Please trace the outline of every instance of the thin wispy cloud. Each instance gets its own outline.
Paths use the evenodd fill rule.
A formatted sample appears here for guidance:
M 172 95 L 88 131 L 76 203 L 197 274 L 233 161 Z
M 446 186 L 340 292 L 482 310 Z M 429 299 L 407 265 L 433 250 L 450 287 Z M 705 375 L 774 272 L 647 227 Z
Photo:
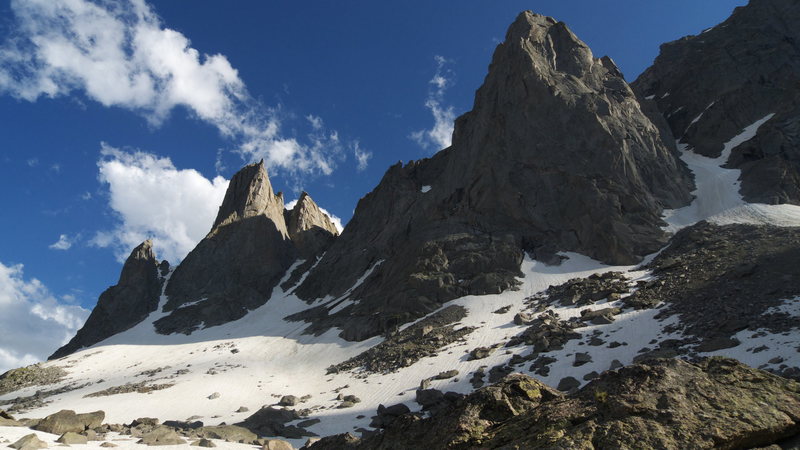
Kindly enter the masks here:
M 153 239 L 155 251 L 159 257 L 177 263 L 209 232 L 228 185 L 228 180 L 219 175 L 210 181 L 194 169 L 177 169 L 170 159 L 139 151 L 125 151 L 103 144 L 101 150 L 101 158 L 98 164 L 100 181 L 108 187 L 109 206 L 116 216 L 118 224 L 112 229 L 100 231 L 89 241 L 90 245 L 113 249 L 118 260 L 123 261 L 134 247 L 147 239 Z
M 432 114 L 435 124 L 429 129 L 414 131 L 410 137 L 423 148 L 438 151 L 451 145 L 454 123 L 456 115 L 453 107 L 445 104 L 444 99 L 447 89 L 453 84 L 454 74 L 447 66 L 452 62 L 438 55 L 434 57 L 436 64 L 436 72 L 429 82 L 430 87 L 425 106 Z
M 357 171 L 364 171 L 368 167 L 368 163 L 372 156 L 372 153 L 365 150 L 361 147 L 359 142 L 355 141 L 352 145 L 354 155 L 357 165 Z
M 50 245 L 49 244 L 49 248 L 55 250 L 60 250 L 65 251 L 71 248 L 73 244 L 77 237 L 71 237 L 66 234 L 61 234 L 56 242 Z
M 263 158 L 269 167 L 278 168 L 296 176 L 312 174 L 329 174 L 334 169 L 338 148 L 329 141 L 319 146 L 318 141 L 302 142 L 281 132 L 281 110 L 263 105 L 251 96 L 236 70 L 224 55 L 203 53 L 192 47 L 189 39 L 180 32 L 165 27 L 153 9 L 143 0 L 11 0 L 11 7 L 16 21 L 10 35 L 0 50 L 0 91 L 30 102 L 43 97 L 52 98 L 80 93 L 104 106 L 125 108 L 144 116 L 154 127 L 162 124 L 176 107 L 183 107 L 195 117 L 216 127 L 222 135 L 232 140 L 245 160 L 254 161 Z

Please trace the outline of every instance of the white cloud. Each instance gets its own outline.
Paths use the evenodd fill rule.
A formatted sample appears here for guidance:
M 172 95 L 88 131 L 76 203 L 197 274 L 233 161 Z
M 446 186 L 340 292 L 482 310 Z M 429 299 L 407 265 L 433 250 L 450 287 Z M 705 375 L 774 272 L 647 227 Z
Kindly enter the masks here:
M 454 73 L 446 67 L 451 62 L 444 57 L 436 55 L 435 59 L 437 66 L 436 73 L 429 82 L 433 88 L 429 92 L 425 105 L 432 113 L 434 120 L 433 128 L 426 130 L 417 130 L 409 136 L 422 147 L 426 149 L 432 148 L 438 151 L 451 145 L 454 123 L 456 116 L 453 107 L 444 105 L 444 95 L 452 83 Z
M 178 262 L 209 232 L 225 194 L 229 181 L 219 175 L 211 181 L 193 169 L 177 169 L 170 159 L 139 151 L 125 152 L 102 143 L 102 157 L 98 164 L 100 181 L 109 185 L 109 205 L 119 218 L 119 223 L 113 230 L 98 232 L 89 243 L 99 247 L 112 247 L 119 261 L 124 261 L 132 248 L 149 238 L 153 239 L 156 254 L 174 264 Z
M 50 249 L 59 250 L 67 250 L 72 247 L 74 239 L 65 234 L 60 234 L 58 241 L 54 243 L 49 246 Z
M 323 122 L 321 118 L 317 116 L 309 115 L 306 118 L 312 126 L 313 129 L 317 130 L 322 129 L 323 125 Z
M 34 167 L 38 166 L 39 162 L 38 158 L 30 158 L 32 159 L 28 159 L 26 162 L 29 167 Z
M 42 361 L 59 347 L 67 342 L 83 324 L 90 312 L 78 306 L 60 303 L 38 279 L 24 280 L 23 275 L 23 265 L 7 266 L 0 262 L 0 327 L 3 331 L 0 335 L 0 373 L 10 369 Z
M 360 143 L 356 140 L 352 145 L 354 154 L 357 164 L 357 170 L 362 171 L 367 168 L 369 159 L 372 157 L 372 153 L 364 150 L 360 147 Z
M 280 110 L 266 107 L 251 97 L 237 71 L 224 56 L 203 54 L 192 46 L 187 36 L 166 27 L 145 0 L 12 0 L 11 5 L 16 21 L 12 34 L 0 51 L 0 91 L 32 102 L 41 97 L 59 97 L 78 91 L 105 106 L 126 108 L 142 115 L 153 125 L 160 125 L 176 107 L 184 107 L 196 117 L 215 126 L 221 134 L 235 141 L 244 160 L 256 161 L 263 158 L 270 168 L 279 168 L 296 175 L 314 173 L 330 174 L 334 167 L 335 148 L 317 145 L 316 141 L 306 144 L 280 134 Z

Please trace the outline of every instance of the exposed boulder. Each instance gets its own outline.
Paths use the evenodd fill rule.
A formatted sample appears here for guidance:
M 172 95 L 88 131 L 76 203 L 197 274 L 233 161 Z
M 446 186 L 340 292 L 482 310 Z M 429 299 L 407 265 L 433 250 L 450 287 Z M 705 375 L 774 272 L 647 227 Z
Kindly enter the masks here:
M 81 433 L 88 429 L 99 427 L 102 423 L 106 414 L 102 411 L 97 411 L 89 413 L 77 414 L 71 410 L 62 410 L 44 418 L 35 425 L 31 427 L 36 430 L 59 435 L 69 432 Z
M 218 439 L 233 442 L 249 444 L 253 443 L 258 437 L 257 435 L 246 428 L 234 425 L 223 425 L 219 426 L 205 426 L 195 430 L 195 434 L 199 437 L 210 439 Z
M 158 426 L 152 431 L 142 436 L 142 437 L 137 443 L 149 446 L 179 445 L 187 443 L 179 436 L 175 430 L 165 426 Z
M 294 450 L 294 447 L 288 442 L 283 440 L 275 439 L 268 439 L 262 447 L 262 450 Z
M 280 400 L 278 403 L 279 406 L 293 406 L 297 405 L 300 401 L 300 400 L 297 396 L 291 395 L 284 395 Z
M 264 304 L 271 295 L 272 291 L 295 258 L 295 250 L 289 237 L 284 218 L 283 195 L 274 193 L 262 161 L 245 167 L 233 176 L 211 231 L 188 255 L 174 271 L 166 288 L 169 299 L 163 310 L 172 314 L 155 321 L 156 330 L 163 334 L 178 332 L 190 333 L 202 324 L 215 326 L 243 317 L 246 312 Z
M 17 450 L 36 450 L 48 447 L 47 443 L 39 439 L 37 435 L 32 433 L 21 438 L 8 446 Z
M 664 141 L 661 130 L 643 113 L 637 99 L 610 58 L 594 58 L 589 48 L 563 24 L 553 19 L 528 12 L 521 14 L 508 31 L 505 42 L 497 47 L 486 80 L 476 95 L 473 110 L 456 120 L 452 146 L 425 160 L 391 166 L 373 192 L 361 199 L 348 226 L 295 292 L 310 301 L 330 295 L 341 296 L 371 269 L 368 277 L 348 295 L 359 302 L 328 315 L 326 310 L 309 321 L 324 321 L 326 327 L 340 327 L 345 340 L 363 340 L 435 310 L 446 301 L 469 294 L 478 295 L 498 293 L 515 286 L 524 251 L 551 262 L 558 250 L 576 251 L 609 263 L 632 263 L 662 247 L 666 240 L 661 217 L 662 209 L 683 206 L 691 200 L 692 181 L 671 140 Z
M 302 417 L 297 411 L 289 409 L 279 409 L 269 406 L 265 406 L 241 422 L 236 424 L 262 436 L 282 436 L 287 438 L 296 439 L 304 437 L 315 436 L 315 434 L 295 425 L 286 425 L 287 423 L 301 418 Z
M 482 388 L 427 419 L 411 414 L 398 417 L 383 431 L 358 439 L 344 439 L 344 435 L 325 438 L 309 447 L 313 449 L 465 448 L 747 448 L 768 446 L 800 433 L 800 384 L 746 366 L 730 359 L 712 358 L 696 364 L 675 360 L 654 360 L 604 373 L 573 395 L 565 395 L 523 375 L 512 375 L 498 385 Z
M 753 202 L 800 204 L 800 86 L 800 26 L 800 4 L 793 0 L 753 0 L 746 6 L 737 8 L 726 21 L 695 36 L 688 36 L 661 46 L 661 52 L 653 64 L 632 85 L 640 97 L 652 99 L 666 119 L 673 135 L 699 154 L 714 157 L 720 156 L 724 144 L 740 133 L 742 129 L 771 114 L 772 118 L 758 129 L 755 137 L 734 149 L 728 161 L 729 166 L 741 169 L 741 192 L 746 200 Z
M 102 293 L 86 322 L 73 338 L 65 345 L 57 350 L 49 359 L 56 359 L 70 354 L 82 348 L 93 345 L 113 335 L 126 330 L 141 322 L 152 312 L 157 309 L 162 286 L 158 270 L 159 263 L 155 256 L 151 241 L 147 240 L 135 248 L 124 263 L 118 283 Z
M 66 432 L 59 437 L 56 442 L 63 444 L 69 445 L 78 444 L 87 444 L 89 440 L 87 436 L 73 432 Z

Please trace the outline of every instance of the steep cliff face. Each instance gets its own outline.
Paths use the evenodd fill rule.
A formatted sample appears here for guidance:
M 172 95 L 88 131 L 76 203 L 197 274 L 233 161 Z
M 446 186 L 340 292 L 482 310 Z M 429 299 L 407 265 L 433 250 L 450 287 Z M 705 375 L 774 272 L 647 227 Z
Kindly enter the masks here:
M 95 307 L 84 325 L 68 343 L 56 351 L 49 359 L 56 359 L 97 343 L 113 335 L 131 328 L 146 318 L 149 314 L 157 309 L 161 290 L 161 282 L 159 278 L 158 265 L 152 246 L 152 242 L 147 240 L 134 249 L 124 264 L 118 283 L 101 294 Z
M 754 138 L 734 149 L 728 162 L 729 166 L 742 169 L 741 192 L 746 200 L 753 202 L 800 204 L 800 75 L 800 4 L 793 0 L 752 0 L 747 6 L 738 8 L 728 20 L 695 36 L 690 36 L 662 45 L 660 54 L 655 61 L 632 85 L 639 95 L 654 102 L 666 119 L 675 137 L 699 154 L 712 157 L 719 156 L 725 145 L 744 128 L 769 116 Z
M 295 258 L 296 251 L 289 237 L 284 218 L 283 196 L 274 192 L 262 162 L 244 167 L 232 179 L 211 231 L 183 261 L 172 274 L 165 291 L 168 299 L 163 311 L 172 313 L 154 323 L 159 333 L 183 332 L 188 333 L 202 325 L 213 326 L 243 317 L 247 311 L 262 305 L 270 298 L 272 291 Z
M 308 301 L 331 294 L 340 297 L 297 318 L 313 319 L 312 331 L 320 331 L 334 325 L 343 328 L 346 339 L 364 339 L 434 310 L 445 301 L 465 295 L 495 293 L 512 287 L 525 251 L 542 260 L 557 261 L 556 251 L 577 251 L 609 263 L 631 263 L 661 247 L 666 241 L 660 216 L 663 209 L 681 206 L 690 202 L 691 179 L 671 144 L 661 136 L 669 131 L 652 123 L 610 58 L 597 58 L 563 23 L 525 11 L 510 27 L 504 43 L 498 46 L 485 81 L 477 93 L 473 110 L 457 120 L 452 145 L 429 159 L 391 167 L 375 190 L 360 201 L 352 221 L 296 292 Z M 356 281 L 367 274 L 363 283 L 349 292 Z M 327 314 L 327 310 L 339 306 L 337 314 Z

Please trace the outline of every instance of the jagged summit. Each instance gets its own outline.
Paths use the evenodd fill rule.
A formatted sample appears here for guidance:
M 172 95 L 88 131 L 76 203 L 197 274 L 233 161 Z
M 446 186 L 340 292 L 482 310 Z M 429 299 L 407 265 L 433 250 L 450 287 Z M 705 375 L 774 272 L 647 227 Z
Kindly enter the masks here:
M 218 228 L 234 222 L 257 216 L 264 215 L 272 220 L 283 235 L 288 236 L 285 223 L 282 219 L 284 206 L 282 193 L 275 194 L 265 168 L 263 160 L 261 162 L 248 165 L 243 168 L 232 177 L 212 229 L 212 233 Z
M 151 240 L 146 240 L 132 251 L 123 266 L 118 283 L 101 294 L 95 307 L 84 325 L 70 341 L 51 355 L 49 359 L 56 359 L 97 343 L 113 335 L 129 329 L 143 320 L 152 312 L 157 309 L 161 290 L 161 281 L 158 274 L 158 264 Z
M 188 334 L 202 325 L 213 326 L 241 318 L 250 310 L 264 304 L 270 297 L 273 289 L 296 257 L 296 250 L 289 237 L 284 218 L 283 195 L 274 193 L 263 162 L 247 165 L 233 176 L 211 231 L 187 256 L 174 272 L 165 290 L 168 300 L 163 310 L 172 314 L 156 321 L 156 329 L 161 333 L 183 332 Z
M 310 315 L 315 333 L 337 325 L 347 339 L 362 340 L 437 309 L 444 301 L 470 294 L 479 295 L 499 292 L 514 286 L 525 251 L 545 261 L 557 261 L 556 251 L 575 251 L 609 263 L 631 263 L 659 249 L 666 241 L 661 214 L 664 208 L 680 207 L 691 200 L 692 179 L 679 157 L 666 128 L 657 126 L 641 109 L 639 102 L 610 58 L 594 58 L 590 50 L 562 22 L 524 11 L 510 27 L 505 42 L 497 47 L 483 86 L 477 91 L 473 109 L 456 120 L 452 146 L 429 159 L 391 166 L 375 190 L 360 201 L 344 235 L 339 237 L 296 291 L 307 300 L 346 294 L 354 303 L 320 319 L 319 306 Z M 352 292 L 348 290 L 365 274 L 370 276 Z
M 285 214 L 287 227 L 289 235 L 296 247 L 301 258 L 308 260 L 313 259 L 327 249 L 339 233 L 332 221 L 318 206 L 308 194 L 303 191 L 293 209 Z
M 335 235 L 339 234 L 338 230 L 328 216 L 323 212 L 320 209 L 307 192 L 303 191 L 291 212 L 287 221 L 287 227 L 289 231 L 289 235 L 293 238 L 302 232 L 317 227 L 321 228 Z

